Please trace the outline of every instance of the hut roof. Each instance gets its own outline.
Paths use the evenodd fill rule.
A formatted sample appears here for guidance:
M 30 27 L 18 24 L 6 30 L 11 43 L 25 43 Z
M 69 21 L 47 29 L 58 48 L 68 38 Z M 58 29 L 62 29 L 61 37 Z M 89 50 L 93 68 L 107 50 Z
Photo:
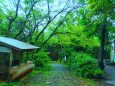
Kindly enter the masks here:
M 4 37 L 0 37 L 0 45 L 2 45 L 10 48 L 15 49 L 19 51 L 23 51 L 32 50 L 40 48 L 33 45 L 20 41 L 15 39 Z

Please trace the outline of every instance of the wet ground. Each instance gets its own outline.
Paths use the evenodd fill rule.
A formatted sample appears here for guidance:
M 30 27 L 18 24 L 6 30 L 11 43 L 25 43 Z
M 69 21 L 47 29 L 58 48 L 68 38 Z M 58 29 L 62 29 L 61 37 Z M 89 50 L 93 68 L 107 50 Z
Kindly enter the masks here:
M 42 75 L 44 74 L 39 74 L 36 76 L 34 76 L 30 78 L 27 80 L 21 81 L 20 86 L 32 86 L 33 83 L 33 86 L 80 86 L 76 79 L 75 78 L 77 77 L 71 76 L 70 77 L 70 72 L 69 74 L 68 70 L 64 65 L 56 63 L 52 63 L 54 64 L 51 64 L 52 70 L 50 72 L 46 72 L 49 74 L 46 74 Z
M 39 73 L 39 74 L 28 78 L 21 81 L 20 82 L 19 86 L 115 86 L 115 67 L 111 66 L 106 66 L 105 69 L 108 74 L 106 77 L 106 79 L 102 80 L 95 80 L 92 82 L 89 80 L 90 81 L 86 80 L 88 81 L 84 80 L 85 81 L 78 79 L 80 78 L 77 78 L 73 75 L 68 70 L 63 64 L 56 63 L 52 63 L 51 65 L 52 69 L 51 71 L 48 71 L 44 74 L 40 73 L 42 74 Z
M 100 80 L 94 81 L 97 83 L 96 86 L 115 86 L 115 66 L 107 65 L 105 67 L 105 71 L 106 73 L 104 77 L 105 78 Z
M 50 71 L 59 72 L 63 72 L 61 73 L 68 72 L 68 69 L 62 64 L 57 63 L 53 63 L 52 65 L 51 63 L 52 70 Z
M 115 86 L 115 66 L 107 65 L 105 66 L 105 70 L 108 75 L 107 79 L 109 79 L 104 81 L 107 83 L 112 85 L 110 86 Z

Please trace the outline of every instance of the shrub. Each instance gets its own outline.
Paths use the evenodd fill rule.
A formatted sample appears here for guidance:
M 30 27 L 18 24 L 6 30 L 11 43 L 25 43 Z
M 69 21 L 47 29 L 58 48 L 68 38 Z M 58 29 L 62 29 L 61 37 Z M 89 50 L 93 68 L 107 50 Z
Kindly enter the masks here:
M 70 69 L 76 73 L 76 75 L 78 75 L 84 77 L 90 78 L 95 77 L 97 77 L 103 74 L 103 71 L 102 70 L 98 68 L 96 61 L 96 59 L 92 57 L 91 56 L 91 55 L 84 53 L 76 53 L 74 52 L 68 60 L 68 65 Z
M 87 47 L 85 50 L 85 52 L 91 54 L 91 56 L 92 56 L 98 59 L 100 47 L 91 47 L 93 48 Z
M 39 51 L 35 56 L 36 60 L 35 58 L 35 66 L 38 67 L 43 67 L 47 66 L 47 64 L 51 61 L 48 55 L 49 54 L 43 51 Z

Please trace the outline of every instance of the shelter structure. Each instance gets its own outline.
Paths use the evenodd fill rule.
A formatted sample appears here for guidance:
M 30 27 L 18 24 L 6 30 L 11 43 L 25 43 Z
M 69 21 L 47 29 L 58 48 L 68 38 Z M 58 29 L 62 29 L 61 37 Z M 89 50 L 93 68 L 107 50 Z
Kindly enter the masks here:
M 28 61 L 28 58 L 31 56 L 31 58 L 33 57 L 35 49 L 36 50 L 40 48 L 35 46 L 34 46 L 30 44 L 22 42 L 23 41 L 19 41 L 15 39 L 4 37 L 0 37 L 0 74 L 2 75 L 6 74 L 7 76 L 7 78 L 6 79 L 10 81 L 14 80 L 23 76 L 32 70 L 35 66 L 35 63 L 34 65 L 32 61 L 31 61 L 32 59 Z M 27 55 L 30 53 L 31 53 L 31 55 Z

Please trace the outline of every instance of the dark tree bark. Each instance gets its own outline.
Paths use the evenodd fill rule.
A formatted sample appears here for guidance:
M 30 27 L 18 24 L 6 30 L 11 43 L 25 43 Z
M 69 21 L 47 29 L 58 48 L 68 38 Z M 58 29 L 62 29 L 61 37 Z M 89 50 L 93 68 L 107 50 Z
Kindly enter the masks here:
M 26 24 L 28 21 L 28 19 L 34 7 L 37 2 L 33 2 L 30 8 L 28 13 L 26 15 L 26 19 L 23 23 L 23 26 L 22 26 L 20 31 L 14 36 L 15 39 L 23 33 L 25 26 L 26 28 Z
M 105 52 L 104 48 L 105 44 L 105 40 L 106 30 L 106 25 L 104 24 L 101 29 L 101 37 L 100 50 L 99 59 L 98 64 L 101 69 L 104 70 L 104 62 Z
M 20 0 L 18 0 L 16 5 L 15 16 L 12 18 L 8 18 L 9 20 L 8 29 L 9 33 L 11 30 L 12 24 L 16 19 L 18 15 L 19 6 L 20 4 Z

